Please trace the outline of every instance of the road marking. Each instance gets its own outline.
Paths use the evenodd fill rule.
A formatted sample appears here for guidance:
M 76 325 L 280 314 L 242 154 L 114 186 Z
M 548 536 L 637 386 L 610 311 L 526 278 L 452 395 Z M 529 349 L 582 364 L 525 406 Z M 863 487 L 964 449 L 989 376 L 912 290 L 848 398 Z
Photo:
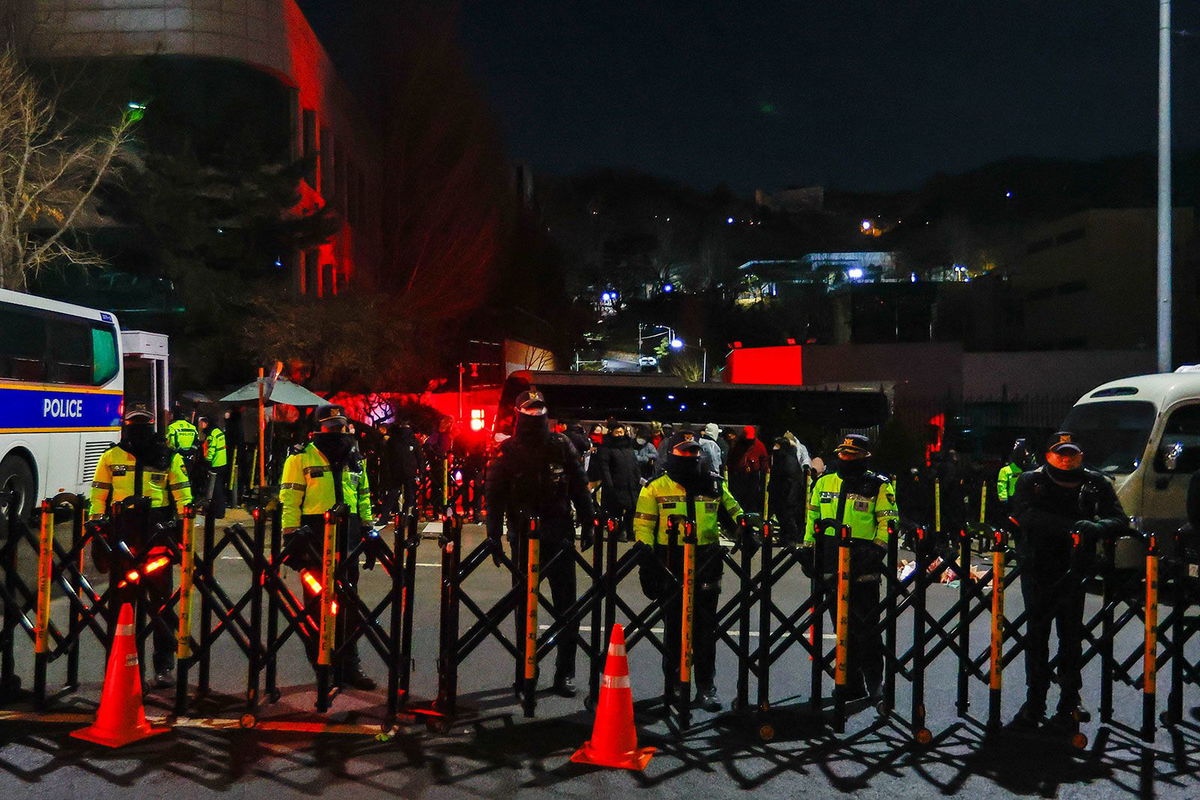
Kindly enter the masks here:
M 581 625 L 578 630 L 582 633 L 590 633 L 592 630 L 591 626 L 587 626 Z M 823 633 L 823 639 L 830 640 L 836 639 L 836 634 L 828 633 Z M 660 635 L 664 633 L 664 628 L 652 628 L 651 632 Z M 547 630 L 552 626 L 545 624 L 539 624 L 539 630 Z M 757 637 L 760 635 L 758 631 L 749 631 L 749 637 Z

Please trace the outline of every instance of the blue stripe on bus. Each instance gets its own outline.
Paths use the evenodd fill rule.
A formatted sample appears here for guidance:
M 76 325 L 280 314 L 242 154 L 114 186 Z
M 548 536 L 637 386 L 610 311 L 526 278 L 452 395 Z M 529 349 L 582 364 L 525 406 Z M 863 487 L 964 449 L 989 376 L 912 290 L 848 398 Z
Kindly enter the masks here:
M 0 386 L 0 422 L 5 430 L 21 429 L 46 430 L 58 430 L 88 428 L 114 428 L 120 426 L 121 394 L 98 394 L 93 391 L 43 388 L 23 389 Z

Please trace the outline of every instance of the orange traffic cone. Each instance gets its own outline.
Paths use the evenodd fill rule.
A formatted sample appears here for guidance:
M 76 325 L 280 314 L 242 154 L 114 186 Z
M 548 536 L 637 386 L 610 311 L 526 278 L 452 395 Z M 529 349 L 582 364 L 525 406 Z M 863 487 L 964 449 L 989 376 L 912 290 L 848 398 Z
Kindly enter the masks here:
M 633 717 L 633 703 L 625 645 L 623 626 L 618 623 L 613 629 L 608 650 L 592 737 L 572 756 L 571 761 L 610 767 L 643 770 L 656 750 L 652 747 L 639 749 Z
M 147 722 L 142 701 L 141 681 L 134 630 L 133 609 L 131 604 L 125 603 L 121 609 L 107 666 L 101 701 L 95 723 L 89 727 L 70 733 L 74 737 L 111 747 L 119 747 L 155 735 L 167 732 L 168 728 L 154 728 Z

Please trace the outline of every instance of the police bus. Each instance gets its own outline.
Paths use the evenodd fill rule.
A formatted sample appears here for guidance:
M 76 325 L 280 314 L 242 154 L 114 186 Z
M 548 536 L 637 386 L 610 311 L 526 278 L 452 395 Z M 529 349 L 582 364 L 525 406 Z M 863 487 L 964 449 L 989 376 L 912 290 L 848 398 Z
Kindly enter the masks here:
M 119 439 L 124 373 L 119 324 L 112 313 L 0 289 L 0 509 L 7 513 L 12 503 L 24 514 L 30 513 L 40 499 L 63 492 L 83 493 L 91 481 L 100 455 Z

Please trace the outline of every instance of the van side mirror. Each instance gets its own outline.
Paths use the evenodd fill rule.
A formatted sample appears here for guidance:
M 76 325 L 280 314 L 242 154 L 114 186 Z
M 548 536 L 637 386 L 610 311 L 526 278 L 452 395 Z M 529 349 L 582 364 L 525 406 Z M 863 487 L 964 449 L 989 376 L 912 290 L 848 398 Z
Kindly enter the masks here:
M 1160 447 L 1156 459 L 1156 471 L 1163 473 L 1189 473 L 1200 470 L 1200 446 L 1193 445 L 1187 446 L 1180 442 L 1164 442 Z

